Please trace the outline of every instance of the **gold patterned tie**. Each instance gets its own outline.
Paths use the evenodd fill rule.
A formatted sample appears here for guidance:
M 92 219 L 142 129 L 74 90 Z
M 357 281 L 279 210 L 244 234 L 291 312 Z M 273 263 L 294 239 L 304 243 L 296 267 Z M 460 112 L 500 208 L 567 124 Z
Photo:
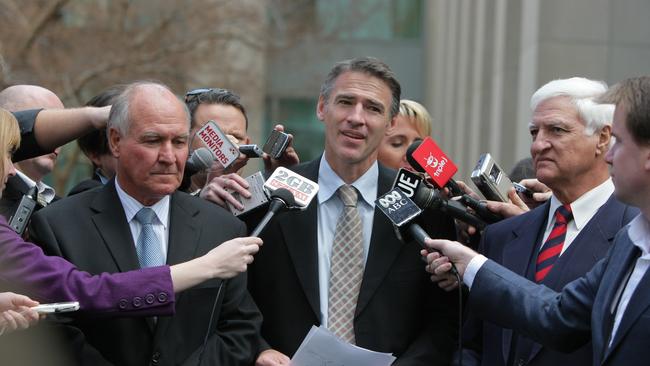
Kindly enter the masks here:
M 350 185 L 343 185 L 338 189 L 338 194 L 344 205 L 343 211 L 337 222 L 332 249 L 330 265 L 330 274 L 328 304 L 328 327 L 330 331 L 351 344 L 355 344 L 354 325 L 354 316 L 361 283 L 363 275 L 363 238 L 361 218 L 357 209 L 357 190 Z

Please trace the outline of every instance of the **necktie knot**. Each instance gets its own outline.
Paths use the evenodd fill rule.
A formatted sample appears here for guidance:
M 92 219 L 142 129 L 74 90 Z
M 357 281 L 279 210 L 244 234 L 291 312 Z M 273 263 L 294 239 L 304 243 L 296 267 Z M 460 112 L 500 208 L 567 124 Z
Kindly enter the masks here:
M 560 206 L 557 208 L 555 214 L 556 222 L 560 223 L 565 224 L 572 220 L 573 216 L 573 215 L 570 204 L 565 204 L 567 205 Z
M 341 199 L 346 207 L 356 207 L 358 197 L 356 189 L 351 185 L 342 185 L 338 190 L 338 194 Z
M 150 225 L 152 224 L 155 217 L 155 213 L 152 209 L 147 207 L 143 207 L 143 208 L 139 210 L 135 216 L 135 219 L 142 225 Z

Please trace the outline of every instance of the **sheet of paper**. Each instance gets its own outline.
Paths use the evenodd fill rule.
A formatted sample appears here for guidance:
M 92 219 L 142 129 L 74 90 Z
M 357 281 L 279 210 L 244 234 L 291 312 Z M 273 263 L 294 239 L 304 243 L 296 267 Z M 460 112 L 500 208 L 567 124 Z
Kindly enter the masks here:
M 305 338 L 293 357 L 291 361 L 291 366 L 390 366 L 395 359 L 390 353 L 382 353 L 369 350 L 349 344 L 343 341 L 322 326 L 318 327 L 312 326 L 311 330 Z

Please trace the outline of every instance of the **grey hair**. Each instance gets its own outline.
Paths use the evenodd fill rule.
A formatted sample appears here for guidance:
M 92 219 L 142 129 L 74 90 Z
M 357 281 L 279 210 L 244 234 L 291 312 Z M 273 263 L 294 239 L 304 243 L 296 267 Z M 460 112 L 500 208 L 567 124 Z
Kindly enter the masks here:
M 169 92 L 170 94 L 175 95 L 168 86 L 158 82 L 152 81 L 137 81 L 127 85 L 124 89 L 115 99 L 112 105 L 107 124 L 107 130 L 114 129 L 118 131 L 122 136 L 126 136 L 132 122 L 130 119 L 130 106 L 133 96 L 137 90 L 145 86 L 153 86 L 158 87 Z M 189 131 L 191 122 L 188 108 L 181 100 L 177 98 L 180 105 L 182 105 L 185 113 L 188 130 Z
M 320 94 L 326 102 L 328 101 L 336 79 L 343 73 L 350 71 L 365 73 L 381 80 L 387 84 L 391 92 L 392 98 L 390 109 L 390 117 L 391 119 L 399 113 L 401 92 L 401 86 L 395 75 L 388 65 L 378 59 L 371 57 L 362 57 L 343 61 L 336 64 L 330 71 L 326 79 L 321 87 Z
M 535 92 L 531 98 L 531 110 L 535 110 L 540 103 L 551 98 L 564 96 L 570 98 L 571 102 L 576 106 L 576 109 L 585 124 L 585 134 L 592 135 L 607 125 L 611 126 L 615 107 L 613 104 L 598 103 L 597 99 L 605 93 L 608 88 L 606 83 L 601 81 L 596 81 L 580 77 L 575 77 L 567 79 L 562 79 L 554 80 L 544 85 Z

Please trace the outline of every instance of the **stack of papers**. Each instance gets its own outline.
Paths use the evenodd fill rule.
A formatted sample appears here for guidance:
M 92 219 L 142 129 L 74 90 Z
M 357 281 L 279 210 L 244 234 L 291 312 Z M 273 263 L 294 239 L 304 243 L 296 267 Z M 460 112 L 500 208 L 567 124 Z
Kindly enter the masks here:
M 291 360 L 291 366 L 389 366 L 396 358 L 388 353 L 382 353 L 369 350 L 347 343 L 339 338 L 322 326 L 318 327 L 312 326 L 310 331 L 303 341 Z

